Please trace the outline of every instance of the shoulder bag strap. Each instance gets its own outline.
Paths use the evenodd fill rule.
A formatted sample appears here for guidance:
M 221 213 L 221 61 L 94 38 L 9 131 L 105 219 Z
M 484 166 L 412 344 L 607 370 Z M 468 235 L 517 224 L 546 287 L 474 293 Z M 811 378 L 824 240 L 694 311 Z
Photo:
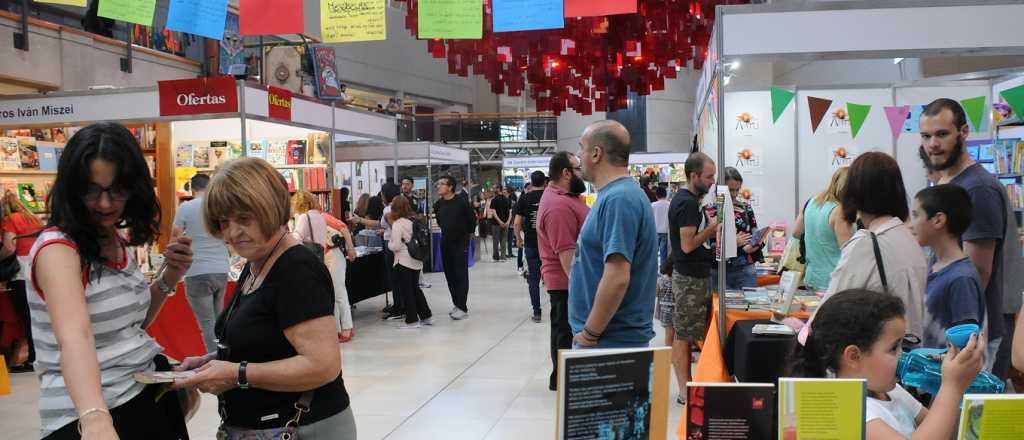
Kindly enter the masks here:
M 310 212 L 306 211 L 308 212 L 305 214 L 307 217 L 307 222 L 309 230 L 309 241 L 314 242 L 315 242 L 315 236 L 311 222 L 311 216 Z
M 889 290 L 883 261 L 879 245 L 876 234 L 873 232 L 869 232 L 871 237 L 876 264 L 882 283 L 884 293 L 888 294 Z

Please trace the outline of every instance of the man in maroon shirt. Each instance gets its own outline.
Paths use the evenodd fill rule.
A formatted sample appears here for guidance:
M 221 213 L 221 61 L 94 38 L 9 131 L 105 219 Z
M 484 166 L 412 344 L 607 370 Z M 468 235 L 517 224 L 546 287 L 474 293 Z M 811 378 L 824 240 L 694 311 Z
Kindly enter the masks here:
M 570 153 L 562 151 L 552 156 L 549 167 L 549 184 L 541 199 L 536 222 L 538 247 L 542 263 L 541 272 L 550 297 L 551 347 L 551 357 L 553 368 L 549 381 L 549 390 L 555 390 L 557 381 L 557 358 L 559 349 L 570 349 L 572 345 L 572 335 L 568 320 L 568 275 L 571 270 L 579 234 L 589 212 L 589 208 L 580 199 L 579 195 L 586 191 L 580 160 Z

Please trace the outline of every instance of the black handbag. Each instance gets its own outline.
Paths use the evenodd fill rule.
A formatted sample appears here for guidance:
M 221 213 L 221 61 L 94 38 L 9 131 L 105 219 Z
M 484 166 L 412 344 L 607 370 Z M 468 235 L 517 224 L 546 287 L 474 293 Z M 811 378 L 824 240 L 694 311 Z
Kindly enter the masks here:
M 325 257 L 324 252 L 324 247 L 320 244 L 314 241 L 314 235 L 309 212 L 306 212 L 307 220 L 309 227 L 309 232 L 310 238 L 307 242 L 304 238 L 301 244 L 304 247 L 310 250 L 317 257 L 320 262 L 323 262 Z
M 11 255 L 0 261 L 0 282 L 9 282 L 16 278 L 21 271 L 21 267 L 16 254 L 12 253 Z

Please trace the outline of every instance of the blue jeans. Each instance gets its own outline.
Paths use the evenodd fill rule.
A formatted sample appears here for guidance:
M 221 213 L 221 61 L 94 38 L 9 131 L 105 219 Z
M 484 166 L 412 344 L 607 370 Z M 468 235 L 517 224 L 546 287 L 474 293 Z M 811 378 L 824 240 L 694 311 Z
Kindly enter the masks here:
M 757 287 L 757 276 L 754 264 L 742 264 L 731 261 L 727 263 L 726 286 L 726 290 L 741 290 L 746 287 Z M 712 284 L 714 291 L 719 292 L 718 285 L 718 276 L 717 265 L 711 271 Z
M 540 300 L 541 259 L 537 248 L 525 247 L 519 250 L 524 254 L 528 265 L 528 284 L 531 303 L 534 313 L 540 313 L 541 309 Z
M 669 239 L 668 234 L 659 233 L 657 234 L 658 242 L 658 246 L 660 259 L 659 262 L 659 267 L 666 261 L 668 257 L 668 253 Z

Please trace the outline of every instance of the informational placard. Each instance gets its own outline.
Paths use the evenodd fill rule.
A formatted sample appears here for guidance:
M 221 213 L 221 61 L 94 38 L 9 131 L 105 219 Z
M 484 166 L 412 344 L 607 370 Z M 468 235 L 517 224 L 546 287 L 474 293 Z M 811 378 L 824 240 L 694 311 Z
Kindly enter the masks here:
M 320 6 L 321 20 L 321 32 L 324 43 L 336 43 L 386 40 L 387 35 L 386 22 L 386 0 L 321 0 Z
M 227 9 L 227 0 L 170 0 L 166 27 L 171 30 L 188 33 L 216 40 L 223 39 Z
M 864 439 L 866 387 L 866 381 L 847 379 L 800 379 L 782 378 L 779 382 L 778 439 L 809 439 L 860 440 Z
M 302 0 L 240 0 L 239 5 L 240 35 L 267 35 L 300 34 L 304 32 L 304 25 L 303 4 Z
M 560 29 L 564 27 L 564 10 L 563 0 L 493 0 L 493 32 L 505 32 L 548 29 Z
M 155 10 L 156 0 L 99 0 L 98 11 L 99 16 L 116 20 L 150 26 L 152 25 Z
M 64 5 L 71 6 L 83 7 L 87 7 L 88 0 L 33 0 L 37 3 L 43 3 Z
M 292 92 L 288 90 L 272 86 L 268 86 L 268 114 L 270 118 L 288 121 L 292 121 Z
M 564 13 L 565 17 L 587 17 L 637 13 L 637 0 L 565 0 L 565 7 Z
M 479 0 L 420 0 L 418 4 L 418 23 L 419 29 L 418 36 L 422 39 L 432 38 L 449 39 L 482 39 L 483 25 L 483 2 Z

